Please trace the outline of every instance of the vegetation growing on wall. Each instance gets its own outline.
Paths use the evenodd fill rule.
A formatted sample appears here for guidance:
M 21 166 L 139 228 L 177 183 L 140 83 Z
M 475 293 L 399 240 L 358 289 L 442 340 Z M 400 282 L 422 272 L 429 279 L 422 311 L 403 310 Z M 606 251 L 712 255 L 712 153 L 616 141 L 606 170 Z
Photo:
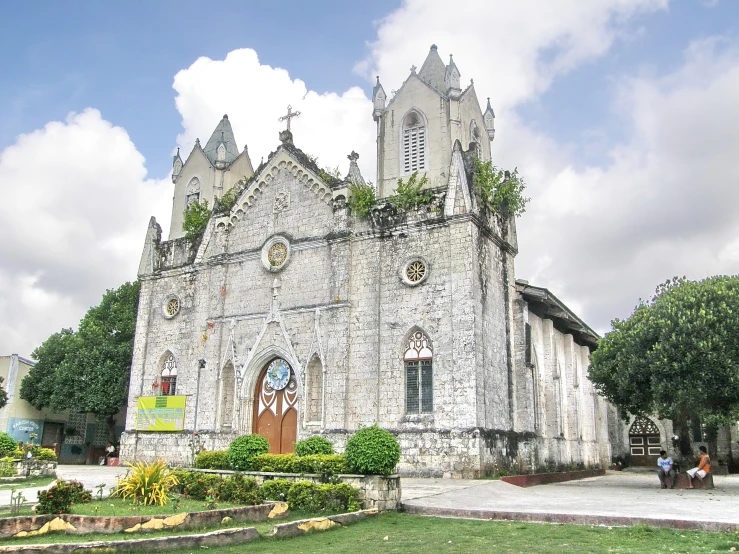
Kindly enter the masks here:
M 395 195 L 391 196 L 388 200 L 397 210 L 406 211 L 412 209 L 416 209 L 421 205 L 430 203 L 434 197 L 433 191 L 424 188 L 428 183 L 428 179 L 425 173 L 419 180 L 418 172 L 414 172 L 407 180 L 398 179 Z
M 211 211 L 209 210 L 207 200 L 203 200 L 202 203 L 198 202 L 191 202 L 183 213 L 184 217 L 182 229 L 185 233 L 185 237 L 189 240 L 194 240 L 203 234 L 211 216 Z
M 519 174 L 517 168 L 512 172 L 505 171 L 494 166 L 491 161 L 484 162 L 475 157 L 474 160 L 475 168 L 473 180 L 473 184 L 483 203 L 491 212 L 509 216 L 519 216 L 525 213 L 525 208 L 530 199 L 524 196 L 523 193 L 526 187 L 524 179 Z
M 376 200 L 375 188 L 370 184 L 365 184 L 349 182 L 349 196 L 347 202 L 348 207 L 354 216 L 359 218 L 363 218 L 367 216 L 375 204 Z

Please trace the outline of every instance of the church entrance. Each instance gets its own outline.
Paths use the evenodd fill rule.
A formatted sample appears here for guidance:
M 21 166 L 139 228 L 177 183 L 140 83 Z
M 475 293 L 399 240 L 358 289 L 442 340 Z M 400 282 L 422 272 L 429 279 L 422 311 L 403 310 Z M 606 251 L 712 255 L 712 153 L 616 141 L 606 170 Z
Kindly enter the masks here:
M 661 448 L 660 431 L 651 419 L 644 417 L 637 417 L 630 428 L 629 433 L 629 439 L 631 459 L 631 465 L 640 466 L 655 466 L 660 453 Z
M 269 452 L 273 454 L 290 453 L 294 451 L 294 444 L 297 438 L 297 405 L 298 387 L 294 372 L 286 360 L 278 358 L 268 363 L 262 370 L 258 379 L 255 394 L 253 425 L 253 433 L 259 434 L 267 438 L 270 446 Z

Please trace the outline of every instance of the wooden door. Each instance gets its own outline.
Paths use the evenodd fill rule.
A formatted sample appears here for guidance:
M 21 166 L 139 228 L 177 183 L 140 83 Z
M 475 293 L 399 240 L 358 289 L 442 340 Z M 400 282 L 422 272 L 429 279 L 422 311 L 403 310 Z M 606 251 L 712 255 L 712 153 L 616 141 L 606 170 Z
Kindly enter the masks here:
M 656 466 L 656 462 L 661 450 L 661 438 L 659 430 L 655 424 L 651 419 L 644 417 L 637 417 L 629 430 L 629 443 L 631 458 L 631 464 L 635 466 Z
M 294 372 L 284 360 L 277 359 L 271 361 L 263 368 L 258 379 L 255 394 L 253 425 L 253 433 L 259 434 L 267 438 L 270 445 L 270 453 L 275 454 L 294 452 L 294 446 L 297 436 L 297 396 L 298 388 Z M 286 378 L 287 383 L 281 389 L 273 387 L 273 385 L 282 386 L 274 382 L 270 383 L 268 372 L 271 364 L 283 362 L 288 368 L 289 374 Z

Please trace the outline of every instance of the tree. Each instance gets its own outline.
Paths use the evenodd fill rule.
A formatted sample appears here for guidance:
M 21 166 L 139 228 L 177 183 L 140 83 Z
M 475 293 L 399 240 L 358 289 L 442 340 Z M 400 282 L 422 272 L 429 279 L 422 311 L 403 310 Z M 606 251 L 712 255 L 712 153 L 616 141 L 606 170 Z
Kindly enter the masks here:
M 106 291 L 99 305 L 90 309 L 81 321 L 77 332 L 65 329 L 51 336 L 31 354 L 37 362 L 22 381 L 20 396 L 38 409 L 49 408 L 56 411 L 68 410 L 83 413 L 92 413 L 105 420 L 108 426 L 108 434 L 112 439 L 114 418 L 127 399 L 140 286 L 138 282 L 126 283 L 117 289 Z
M 736 419 L 739 412 L 739 277 L 718 276 L 699 281 L 675 278 L 659 286 L 650 302 L 640 301 L 629 319 L 612 321 L 613 330 L 600 340 L 598 348 L 591 356 L 589 376 L 599 392 L 620 409 L 624 414 L 643 415 L 655 414 L 659 417 L 672 419 L 679 439 L 680 453 L 690 455 L 689 420 L 696 417 L 713 427 Z
M 0 409 L 1 409 L 7 405 L 8 401 L 8 396 L 7 392 L 3 387 L 2 389 L 2 384 L 4 380 L 1 376 L 0 378 Z

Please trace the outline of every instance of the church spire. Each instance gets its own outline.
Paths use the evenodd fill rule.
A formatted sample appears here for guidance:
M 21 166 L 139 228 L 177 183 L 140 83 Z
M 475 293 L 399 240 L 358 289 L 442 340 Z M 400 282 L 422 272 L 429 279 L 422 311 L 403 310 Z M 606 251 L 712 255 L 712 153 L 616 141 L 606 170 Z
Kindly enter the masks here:
M 461 75 L 453 59 L 453 57 L 450 53 L 450 59 L 449 63 L 446 67 L 445 74 L 445 83 L 447 95 L 451 97 L 457 97 L 461 94 L 460 79 Z
M 377 80 L 376 84 L 373 89 L 373 95 L 372 99 L 373 103 L 373 118 L 376 122 L 385 109 L 386 95 L 385 91 L 380 82 L 379 76 L 377 76 Z
M 433 44 L 418 74 L 419 78 L 441 93 L 446 91 L 445 81 L 446 67 L 439 55 L 437 50 L 437 46 Z
M 174 183 L 179 175 L 184 165 L 182 160 L 180 156 L 180 149 L 178 146 L 177 152 L 173 157 L 173 161 L 172 182 Z
M 487 101 L 487 106 L 486 110 L 483 115 L 483 119 L 485 127 L 487 131 L 490 141 L 494 141 L 495 130 L 494 123 L 495 115 L 491 106 L 490 102 L 490 98 L 488 96 Z
M 349 170 L 344 180 L 357 185 L 365 185 L 366 183 L 362 176 L 359 168 L 357 162 L 359 155 L 354 150 L 347 157 L 350 161 L 350 165 Z
M 213 132 L 204 149 L 204 153 L 213 166 L 219 169 L 223 169 L 229 165 L 239 156 L 239 152 L 231 125 L 227 114 L 225 114 Z

